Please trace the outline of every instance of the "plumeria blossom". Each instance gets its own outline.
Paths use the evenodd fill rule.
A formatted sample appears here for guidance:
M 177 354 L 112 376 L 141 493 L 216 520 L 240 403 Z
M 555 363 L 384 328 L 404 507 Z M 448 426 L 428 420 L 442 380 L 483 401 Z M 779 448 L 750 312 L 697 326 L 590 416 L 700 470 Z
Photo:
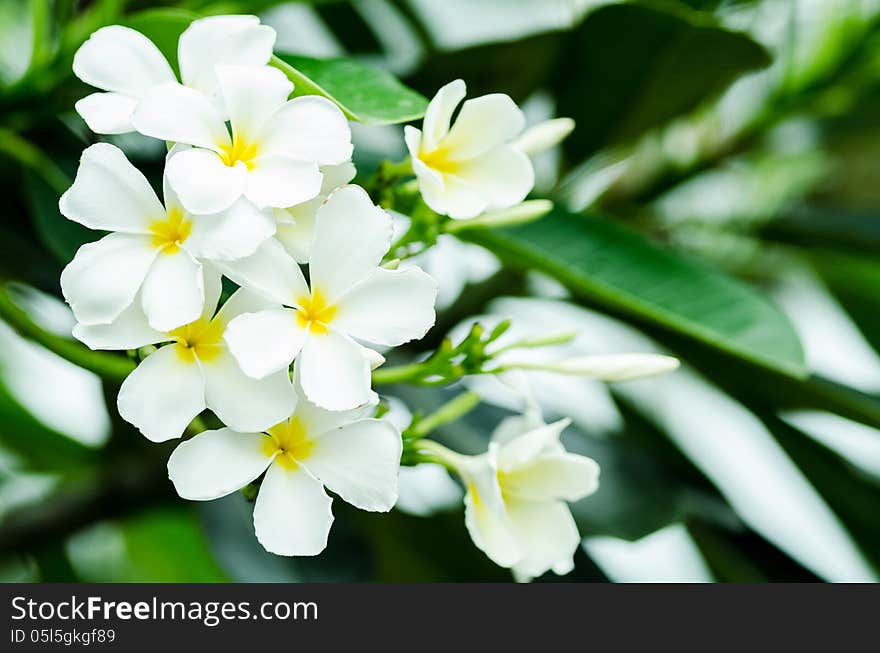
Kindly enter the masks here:
M 254 507 L 254 525 L 257 538 L 266 550 L 279 555 L 294 556 L 316 555 L 325 548 L 332 521 L 331 499 L 324 490 L 325 486 L 344 500 L 362 510 L 388 512 L 397 500 L 397 477 L 402 447 L 400 432 L 388 421 L 366 417 L 375 410 L 373 405 L 354 411 L 326 411 L 309 402 L 296 383 L 297 391 L 296 406 L 289 417 L 263 432 L 236 432 L 228 428 L 206 431 L 180 444 L 171 455 L 168 464 L 169 475 L 179 495 L 190 500 L 210 500 L 230 494 L 252 482 L 265 472 Z
M 169 160 L 167 170 L 170 183 L 189 212 L 199 214 L 215 213 L 223 210 L 244 196 L 260 207 L 287 208 L 315 198 L 321 190 L 322 176 L 319 166 L 336 165 L 348 161 L 352 153 L 350 127 L 340 109 L 329 100 L 316 96 L 305 96 L 288 100 L 294 85 L 276 68 L 221 65 L 215 68 L 220 95 L 228 114 L 231 130 L 226 126 L 226 117 L 205 94 L 177 83 L 170 82 L 154 87 L 138 104 L 131 120 L 140 133 L 167 141 L 192 145 L 192 149 L 181 152 Z
M 78 49 L 73 62 L 74 73 L 83 81 L 104 91 L 89 95 L 76 103 L 76 110 L 94 133 L 117 134 L 135 131 L 130 119 L 139 101 L 155 86 L 178 81 L 171 66 L 153 42 L 136 30 L 118 25 L 100 28 Z M 178 43 L 178 57 L 183 85 L 217 99 L 216 65 L 227 63 L 248 66 L 264 66 L 271 57 L 276 35 L 272 28 L 262 25 L 256 16 L 214 16 L 194 21 L 182 34 Z
M 245 376 L 229 352 L 221 335 L 230 321 L 239 315 L 264 309 L 269 304 L 261 297 L 242 289 L 233 294 L 215 315 L 221 291 L 220 275 L 206 268 L 204 310 L 197 320 L 168 332 L 161 332 L 151 328 L 144 316 L 141 303 L 135 301 L 113 323 L 106 325 L 76 325 L 73 335 L 93 349 L 133 349 L 153 344 L 168 343 L 147 356 L 125 380 L 120 388 L 117 404 L 120 415 L 140 430 L 148 439 L 158 442 L 180 437 L 190 422 L 206 408 L 211 409 L 225 424 L 242 431 L 262 430 L 287 417 L 295 406 L 295 395 L 287 369 L 258 380 Z
M 331 411 L 351 409 L 376 399 L 371 387 L 370 358 L 357 340 L 381 346 L 396 346 L 423 336 L 435 321 L 434 305 L 438 284 L 420 269 L 390 270 L 378 266 L 390 247 L 391 217 L 372 203 L 364 189 L 349 184 L 333 192 L 317 212 L 314 237 L 309 258 L 310 286 L 295 261 L 274 238 L 266 241 L 252 257 L 224 264 L 222 269 L 232 280 L 272 299 L 282 306 L 241 316 L 231 322 L 224 336 L 244 372 L 258 379 L 287 368 L 296 357 L 305 395 L 316 404 Z
M 93 229 L 112 232 L 98 241 L 82 246 L 61 275 L 62 292 L 80 323 L 92 325 L 113 323 L 138 298 L 150 326 L 158 331 L 167 331 L 196 320 L 201 315 L 205 301 L 202 259 L 221 260 L 251 255 L 263 241 L 274 233 L 275 222 L 271 212 L 262 211 L 243 199 L 218 214 L 197 216 L 186 212 L 165 178 L 163 206 L 147 180 L 126 158 L 122 151 L 110 144 L 98 143 L 84 150 L 74 183 L 60 199 L 59 210 L 67 218 Z
M 600 467 L 590 458 L 567 452 L 559 437 L 571 420 L 565 419 L 546 425 L 534 408 L 524 414 L 504 419 L 494 432 L 487 453 L 477 456 L 462 456 L 444 450 L 440 453 L 461 475 L 467 490 L 464 501 L 466 526 L 476 546 L 498 565 L 510 568 L 519 579 L 535 578 L 550 570 L 564 575 L 573 569 L 573 556 L 581 541 L 577 527 L 566 503 L 579 500 L 591 494 L 598 488 Z
M 355 177 L 356 171 L 354 166 L 350 161 L 334 166 L 326 166 L 321 168 L 323 179 L 320 192 L 315 198 L 288 208 L 274 210 L 277 223 L 275 236 L 298 263 L 307 264 L 314 236 L 314 230 L 317 211 L 333 191 L 348 183 Z
M 455 80 L 440 89 L 427 108 L 421 131 L 409 125 L 405 129 L 405 139 L 422 196 L 431 209 L 454 218 L 471 218 L 487 210 L 498 210 L 512 206 L 522 201 L 534 186 L 534 171 L 528 156 L 510 143 L 524 130 L 525 116 L 508 95 L 492 94 L 465 101 L 454 124 L 450 126 L 453 113 L 466 95 L 466 86 L 462 80 Z

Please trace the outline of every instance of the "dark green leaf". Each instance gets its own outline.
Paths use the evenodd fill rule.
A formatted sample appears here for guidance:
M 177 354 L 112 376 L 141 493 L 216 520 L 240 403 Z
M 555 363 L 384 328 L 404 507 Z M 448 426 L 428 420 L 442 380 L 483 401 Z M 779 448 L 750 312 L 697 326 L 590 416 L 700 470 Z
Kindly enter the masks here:
M 40 239 L 62 264 L 71 261 L 80 245 L 100 239 L 102 234 L 89 229 L 62 216 L 58 208 L 58 195 L 41 180 L 29 175 L 25 181 L 25 193 L 34 227 Z
M 806 376 L 803 351 L 792 325 L 779 308 L 757 291 L 721 273 L 701 266 L 651 243 L 638 234 L 597 216 L 585 216 L 556 209 L 541 221 L 500 230 L 464 232 L 461 237 L 487 247 L 513 267 L 533 269 L 548 274 L 565 285 L 575 297 L 687 336 L 751 362 L 797 377 Z
M 408 88 L 387 72 L 364 65 L 350 59 L 319 59 L 289 54 L 279 53 L 271 63 L 284 72 L 295 85 L 294 96 L 307 95 L 321 95 L 335 102 L 349 119 L 368 124 L 390 124 L 408 122 L 422 118 L 428 101 L 420 94 Z
M 694 108 L 722 90 L 743 73 L 766 66 L 770 60 L 766 51 L 747 36 L 718 27 L 709 16 L 667 3 L 643 2 L 603 7 L 589 15 L 575 33 L 569 49 L 564 54 L 555 85 L 558 96 L 558 114 L 574 117 L 580 126 L 566 141 L 566 150 L 577 160 L 603 146 L 627 140 Z
M 0 449 L 7 450 L 20 458 L 25 468 L 31 471 L 44 472 L 68 471 L 95 461 L 98 455 L 97 451 L 89 448 L 66 436 L 57 432 L 41 423 L 28 412 L 10 395 L 6 389 L 0 386 Z

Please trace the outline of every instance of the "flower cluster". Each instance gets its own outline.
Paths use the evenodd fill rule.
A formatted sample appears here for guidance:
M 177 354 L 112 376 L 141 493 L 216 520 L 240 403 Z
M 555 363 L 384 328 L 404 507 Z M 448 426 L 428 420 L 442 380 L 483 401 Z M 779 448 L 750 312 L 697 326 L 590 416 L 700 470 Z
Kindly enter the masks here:
M 74 184 L 59 201 L 65 217 L 108 235 L 81 248 L 62 274 L 62 290 L 78 321 L 73 335 L 93 349 L 150 350 L 119 388 L 119 414 L 154 442 L 180 438 L 206 408 L 227 427 L 204 432 L 178 446 L 168 465 L 171 478 L 183 498 L 210 499 L 239 489 L 265 473 L 253 516 L 258 537 L 268 550 L 285 555 L 314 555 L 324 548 L 332 519 L 324 484 L 350 503 L 367 510 L 389 510 L 396 501 L 401 438 L 389 422 L 370 418 L 378 399 L 371 387 L 371 370 L 383 357 L 366 346 L 395 346 L 423 336 L 433 324 L 437 283 L 420 269 L 392 270 L 379 266 L 391 245 L 391 218 L 358 186 L 348 185 L 354 175 L 348 120 L 332 101 L 319 96 L 290 97 L 294 89 L 285 74 L 270 65 L 275 33 L 252 16 L 220 16 L 194 21 L 179 39 L 180 82 L 156 46 L 139 32 L 118 25 L 99 30 L 78 50 L 73 67 L 78 77 L 102 90 L 77 102 L 77 109 L 93 131 L 106 134 L 133 131 L 168 142 L 161 201 L 145 178 L 116 146 L 100 142 L 84 150 Z M 223 276 L 239 287 L 224 301 Z M 298 263 L 308 263 L 309 283 Z
M 167 142 L 161 197 L 115 145 L 101 141 L 84 150 L 75 180 L 60 199 L 60 212 L 69 219 L 106 235 L 80 248 L 61 276 L 61 289 L 77 320 L 73 335 L 92 349 L 127 351 L 139 364 L 120 385 L 117 404 L 120 415 L 153 442 L 183 438 L 168 460 L 169 477 L 182 498 L 208 501 L 258 484 L 253 516 L 257 538 L 268 551 L 282 555 L 316 555 L 325 548 L 333 517 L 327 489 L 363 511 L 388 511 L 397 503 L 399 465 L 440 461 L 466 487 L 465 520 L 475 544 L 496 562 L 523 578 L 570 570 L 580 535 L 565 502 L 580 499 L 597 489 L 599 470 L 595 461 L 566 452 L 559 438 L 567 420 L 545 425 L 535 405 L 500 424 L 485 455 L 462 456 L 427 438 L 429 430 L 475 405 L 469 394 L 434 416 L 412 418 L 408 428 L 381 414 L 374 382 L 448 384 L 470 374 L 504 374 L 513 369 L 543 369 L 613 381 L 671 370 L 675 362 L 662 357 L 574 359 L 546 363 L 498 361 L 499 354 L 561 342 L 559 335 L 499 344 L 509 322 L 487 331 L 475 325 L 457 346 L 449 340 L 419 362 L 377 371 L 386 350 L 423 337 L 434 324 L 438 283 L 418 266 L 394 259 L 408 238 L 393 239 L 392 219 L 355 180 L 351 134 L 346 117 L 330 98 L 298 94 L 288 77 L 271 63 L 275 32 L 251 16 L 217 16 L 193 21 L 177 42 L 180 80 L 155 44 L 139 32 L 118 25 L 100 29 L 77 51 L 73 66 L 78 77 L 99 90 L 76 103 L 77 111 L 96 134 L 135 133 Z M 547 212 L 547 201 L 523 202 L 535 183 L 529 156 L 558 142 L 574 127 L 570 120 L 558 118 L 526 131 L 524 115 L 507 95 L 493 94 L 465 101 L 465 82 L 457 80 L 443 87 L 428 105 L 421 130 L 407 126 L 403 135 L 411 157 L 401 165 L 433 226 L 468 219 L 485 228 Z

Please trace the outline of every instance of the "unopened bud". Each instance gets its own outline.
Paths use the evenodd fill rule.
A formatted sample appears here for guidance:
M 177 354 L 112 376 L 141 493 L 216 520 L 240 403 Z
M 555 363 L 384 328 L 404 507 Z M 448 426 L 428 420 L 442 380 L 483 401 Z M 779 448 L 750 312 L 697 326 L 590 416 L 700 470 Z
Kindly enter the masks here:
M 533 156 L 553 147 L 565 139 L 573 130 L 576 122 L 570 118 L 564 117 L 544 121 L 529 128 L 514 141 L 511 145 L 529 156 Z

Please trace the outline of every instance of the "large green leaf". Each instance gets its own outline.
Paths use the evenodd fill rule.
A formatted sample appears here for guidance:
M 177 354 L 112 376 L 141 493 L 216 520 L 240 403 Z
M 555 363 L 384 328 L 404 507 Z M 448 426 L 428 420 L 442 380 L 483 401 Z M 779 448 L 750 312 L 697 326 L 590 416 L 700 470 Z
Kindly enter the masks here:
M 566 150 L 576 157 L 582 157 L 603 146 L 630 139 L 647 129 L 660 125 L 698 105 L 719 92 L 743 73 L 767 65 L 770 57 L 763 48 L 747 36 L 718 27 L 708 15 L 672 4 L 644 2 L 606 6 L 590 14 L 576 31 L 558 69 L 555 87 L 558 97 L 558 114 L 574 117 L 580 126 L 566 141 Z
M 577 298 L 689 337 L 746 360 L 799 378 L 806 375 L 803 351 L 791 323 L 777 307 L 757 291 L 719 272 L 709 269 L 650 243 L 640 235 L 600 217 L 575 214 L 557 208 L 541 221 L 499 230 L 462 232 L 462 237 L 491 249 L 511 266 L 544 272 L 564 284 Z
M 349 119 L 368 124 L 392 124 L 412 121 L 423 117 L 428 101 L 420 94 L 408 88 L 387 72 L 364 65 L 350 59 L 318 59 L 281 53 L 272 59 L 272 64 L 282 70 L 295 85 L 294 95 L 319 95 L 329 98 L 338 105 Z

